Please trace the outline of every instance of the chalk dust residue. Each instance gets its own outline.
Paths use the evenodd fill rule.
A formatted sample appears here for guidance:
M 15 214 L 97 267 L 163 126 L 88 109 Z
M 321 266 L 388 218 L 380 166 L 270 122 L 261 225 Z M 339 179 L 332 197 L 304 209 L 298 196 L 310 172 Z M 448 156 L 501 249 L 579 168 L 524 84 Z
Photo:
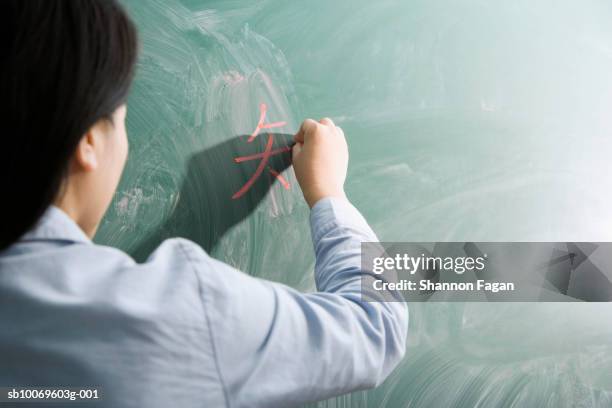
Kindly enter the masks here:
M 283 53 L 269 40 L 249 27 L 248 21 L 262 8 L 261 3 L 237 7 L 229 3 L 208 7 L 189 8 L 177 0 L 153 0 L 145 2 L 134 1 L 125 3 L 139 28 L 142 47 L 137 75 L 129 102 L 128 125 L 130 155 L 124 176 L 108 216 L 101 227 L 99 241 L 129 250 L 156 234 L 181 234 L 181 225 L 193 225 L 214 213 L 211 208 L 223 209 L 230 197 L 217 197 L 215 191 L 205 190 L 193 176 L 187 188 L 197 199 L 189 210 L 177 215 L 179 193 L 187 192 L 184 182 L 190 159 L 208 149 L 238 136 L 251 134 L 258 122 L 260 104 L 267 104 L 267 122 L 287 122 L 283 127 L 261 130 L 288 133 L 294 132 L 297 126 L 294 109 L 298 105 L 291 71 Z M 216 255 L 255 275 L 279 278 L 291 284 L 293 277 L 282 274 L 289 266 L 263 268 L 272 258 L 287 259 L 280 255 L 296 251 L 309 253 L 309 242 L 300 237 L 309 235 L 306 213 L 296 218 L 296 208 L 301 209 L 304 205 L 299 189 L 286 189 L 283 185 L 298 185 L 290 168 L 278 176 L 268 195 L 251 215 L 228 231 L 219 244 Z M 294 233 L 295 243 L 290 247 L 278 248 L 277 237 L 283 235 L 289 243 Z M 238 165 L 230 161 L 227 171 L 239 170 Z M 305 259 L 305 268 L 311 269 L 311 259 Z M 217 232 L 213 231 L 200 231 L 203 237 Z M 297 276 L 301 267 L 294 263 L 293 267 Z

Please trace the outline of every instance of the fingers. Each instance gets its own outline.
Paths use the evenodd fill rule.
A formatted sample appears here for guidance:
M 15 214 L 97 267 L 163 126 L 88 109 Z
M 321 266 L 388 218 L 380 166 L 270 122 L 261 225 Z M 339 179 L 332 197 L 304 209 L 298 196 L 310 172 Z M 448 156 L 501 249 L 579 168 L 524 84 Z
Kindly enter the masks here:
M 300 128 L 294 137 L 294 141 L 298 143 L 303 143 L 305 135 L 315 130 L 318 125 L 314 120 L 310 119 L 305 119 Z
M 335 130 L 344 137 L 344 133 L 340 127 L 335 126 L 334 122 L 328 117 L 320 119 L 318 123 L 312 119 L 306 119 L 301 125 L 299 130 L 294 136 L 294 141 L 297 143 L 304 143 L 305 139 L 310 135 L 314 135 L 318 133 L 317 130 L 321 125 L 325 126 L 330 127 Z
M 343 129 L 341 127 L 337 126 L 335 127 L 338 132 L 343 138 L 345 137 L 344 134 Z
M 329 118 L 321 118 L 318 123 L 312 119 L 306 119 L 301 125 L 299 130 L 294 136 L 294 141 L 298 143 L 303 143 L 306 135 L 314 133 L 319 125 L 327 126 L 342 130 L 334 124 L 334 122 Z
M 325 117 L 326 118 L 323 118 L 318 122 L 324 125 L 330 126 L 333 127 L 335 126 L 334 122 L 329 118 Z
M 295 160 L 295 159 L 301 152 L 303 147 L 302 143 L 297 142 L 292 148 L 292 159 Z

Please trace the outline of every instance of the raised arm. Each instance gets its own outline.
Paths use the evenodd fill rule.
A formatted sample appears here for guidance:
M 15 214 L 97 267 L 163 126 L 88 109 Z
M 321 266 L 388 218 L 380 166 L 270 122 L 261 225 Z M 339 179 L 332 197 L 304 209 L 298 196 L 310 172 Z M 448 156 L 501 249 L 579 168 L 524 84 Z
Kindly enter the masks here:
M 369 273 L 360 268 L 360 246 L 362 241 L 377 241 L 376 236 L 361 215 L 346 199 L 342 188 L 348 156 L 344 134 L 328 120 L 305 122 L 297 136 L 294 151 L 294 165 L 307 202 L 311 205 L 311 228 L 316 257 L 315 277 L 319 293 L 304 294 L 284 285 L 253 278 L 207 256 L 195 244 L 185 249 L 201 281 L 201 295 L 207 324 L 212 334 L 212 348 L 229 407 L 256 407 L 293 406 L 304 402 L 323 399 L 351 391 L 372 387 L 382 382 L 398 363 L 404 354 L 408 320 L 406 306 L 402 303 L 365 302 L 360 295 L 362 275 Z

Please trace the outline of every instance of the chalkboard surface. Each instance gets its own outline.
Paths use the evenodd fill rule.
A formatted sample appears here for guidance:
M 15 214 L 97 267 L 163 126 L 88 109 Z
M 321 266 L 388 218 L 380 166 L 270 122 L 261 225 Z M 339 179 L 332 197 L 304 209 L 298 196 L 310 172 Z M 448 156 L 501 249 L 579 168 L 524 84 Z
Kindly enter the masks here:
M 307 210 L 290 165 L 287 147 L 302 118 L 329 116 L 344 129 L 349 141 L 351 159 L 346 192 L 384 241 L 611 241 L 612 237 L 612 3 L 601 0 L 484 1 L 478 0 L 361 1 L 133 0 L 124 2 L 140 28 L 142 50 L 138 73 L 128 107 L 129 161 L 117 194 L 96 238 L 97 242 L 122 248 L 141 261 L 165 237 L 182 236 L 195 240 L 215 256 L 251 274 L 289 284 L 304 291 L 313 290 L 313 258 Z M 612 306 L 606 304 L 412 304 L 409 343 L 405 362 L 382 387 L 325 401 L 318 406 L 341 407 L 612 406 Z

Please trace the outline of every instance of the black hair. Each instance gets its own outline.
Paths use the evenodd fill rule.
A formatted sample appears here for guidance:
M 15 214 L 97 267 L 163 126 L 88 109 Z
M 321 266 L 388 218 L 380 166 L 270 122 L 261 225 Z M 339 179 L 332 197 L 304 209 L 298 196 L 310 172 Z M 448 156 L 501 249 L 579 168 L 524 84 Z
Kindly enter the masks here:
M 0 122 L 4 128 L 0 145 L 0 185 L 1 197 L 0 250 L 16 241 L 35 224 L 57 197 L 69 166 L 70 160 L 81 138 L 98 120 L 111 118 L 114 111 L 125 102 L 134 73 L 138 45 L 136 28 L 126 13 L 116 0 L 3 0 L 0 4 L 0 29 L 3 45 L 0 51 L 0 94 L 4 101 Z

